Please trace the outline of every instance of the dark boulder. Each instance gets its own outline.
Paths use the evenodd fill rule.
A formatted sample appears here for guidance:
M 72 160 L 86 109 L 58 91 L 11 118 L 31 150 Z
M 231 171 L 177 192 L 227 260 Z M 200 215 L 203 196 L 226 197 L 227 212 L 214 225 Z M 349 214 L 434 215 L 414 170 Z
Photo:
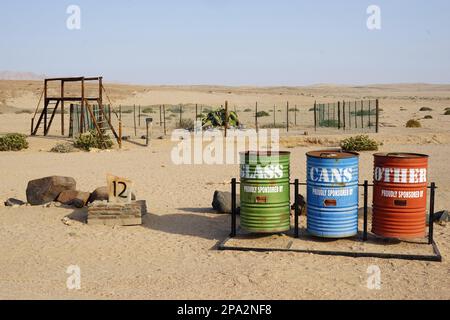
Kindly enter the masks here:
M 40 205 L 54 201 L 58 197 L 61 192 L 68 190 L 76 190 L 76 182 L 73 178 L 69 177 L 55 176 L 50 176 L 52 177 L 47 177 L 30 181 L 28 184 L 26 191 L 27 201 L 32 205 Z

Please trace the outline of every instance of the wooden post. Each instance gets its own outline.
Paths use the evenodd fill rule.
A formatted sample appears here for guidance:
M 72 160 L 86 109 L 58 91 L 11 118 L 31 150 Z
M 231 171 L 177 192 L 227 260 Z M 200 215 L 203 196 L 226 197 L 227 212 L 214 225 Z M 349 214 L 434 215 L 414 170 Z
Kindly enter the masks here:
M 134 128 L 135 138 L 137 135 L 136 120 L 136 107 L 137 106 L 133 105 L 133 112 L 134 124 Z
M 363 102 L 361 99 L 361 128 L 364 128 L 364 111 Z
M 258 102 L 256 102 L 255 118 L 255 124 L 256 132 L 258 132 Z
M 80 110 L 80 133 L 86 132 L 85 131 L 85 84 L 84 79 L 83 77 L 81 84 L 82 96 Z
M 163 123 L 164 135 L 166 135 L 166 122 L 165 109 L 165 105 L 163 105 Z
M 69 117 L 69 137 L 73 137 L 73 111 L 74 107 L 73 104 L 70 104 Z
M 183 111 L 181 103 L 180 105 L 179 111 L 180 115 L 179 122 L 180 128 L 182 124 L 182 113 Z
M 286 128 L 288 133 L 289 131 L 289 102 L 287 102 L 286 110 L 286 114 L 287 118 L 286 119 Z
M 224 134 L 225 138 L 227 137 L 228 121 L 228 101 L 225 101 L 225 111 L 224 128 Z
M 119 105 L 119 120 L 122 120 L 122 107 L 123 106 Z
M 343 128 L 345 132 L 346 128 L 346 117 L 345 108 L 346 104 L 345 106 L 345 101 L 343 101 Z
M 122 122 L 123 121 L 119 120 L 119 132 L 118 136 L 119 136 L 118 138 L 119 148 L 122 148 Z
M 102 81 L 103 83 L 102 77 L 99 77 L 98 82 L 99 82 L 98 93 L 98 116 L 100 119 L 100 121 L 104 121 L 103 117 L 104 112 L 101 111 L 104 111 L 103 106 L 103 95 L 102 88 L 103 86 Z M 103 133 L 103 131 L 106 125 L 103 123 L 101 123 L 101 128 Z M 107 118 L 107 122 L 111 120 L 110 116 L 108 120 Z M 104 116 L 107 117 L 106 114 Z
M 342 129 L 341 128 L 341 104 L 339 100 L 338 105 L 338 130 Z
M 63 136 L 65 135 L 64 120 L 64 82 L 65 84 L 64 80 L 61 80 L 61 99 L 62 97 L 61 104 L 61 135 Z
M 376 133 L 380 132 L 379 131 L 379 101 L 380 100 L 376 99 Z
M 314 128 L 316 132 L 317 130 L 317 103 L 315 100 L 314 105 Z
M 149 146 L 149 123 L 151 124 L 153 123 L 153 119 L 149 118 L 146 118 L 146 142 L 146 146 Z
M 194 123 L 197 121 L 198 117 L 198 106 L 196 103 L 195 108 L 195 118 Z
M 138 109 L 138 113 L 139 117 L 138 118 L 138 124 L 140 128 L 141 126 L 141 105 L 139 105 Z
M 358 128 L 357 113 L 357 101 L 355 101 L 354 104 L 354 112 L 355 118 L 354 116 L 355 124 L 355 128 Z

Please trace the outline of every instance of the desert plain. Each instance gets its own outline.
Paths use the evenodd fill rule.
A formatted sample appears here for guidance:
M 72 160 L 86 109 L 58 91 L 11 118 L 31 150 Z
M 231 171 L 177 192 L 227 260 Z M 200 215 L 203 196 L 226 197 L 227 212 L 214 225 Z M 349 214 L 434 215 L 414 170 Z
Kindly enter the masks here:
M 159 105 L 185 105 L 182 117 L 195 118 L 195 105 L 218 107 L 228 101 L 230 108 L 235 109 L 243 123 L 251 129 L 254 122 L 252 112 L 244 112 L 258 102 L 260 110 L 267 110 L 271 116 L 260 120 L 271 123 L 274 109 L 276 123 L 286 124 L 286 102 L 298 108 L 296 125 L 292 111 L 289 116 L 290 130 L 280 129 L 281 149 L 291 152 L 291 176 L 304 181 L 306 168 L 306 151 L 339 146 L 340 139 L 359 133 L 333 130 L 314 130 L 311 109 L 315 101 L 326 102 L 380 99 L 380 133 L 369 132 L 370 137 L 382 143 L 379 151 L 424 153 L 429 155 L 429 181 L 434 181 L 438 187 L 436 195 L 436 211 L 449 210 L 450 196 L 449 158 L 450 152 L 450 115 L 443 115 L 450 106 L 450 85 L 410 84 L 353 86 L 323 85 L 300 87 L 150 86 L 106 83 L 108 94 L 115 107 L 122 105 L 124 110 L 131 110 L 132 106 L 150 106 L 154 109 L 144 117 L 153 117 L 150 146 L 144 146 L 141 137 L 145 132 L 145 121 L 141 121 L 134 133 L 133 113 L 123 113 L 124 134 L 132 137 L 119 149 L 61 154 L 49 152 L 56 143 L 71 141 L 60 135 L 60 120 L 57 116 L 49 134 L 28 137 L 29 148 L 21 152 L 0 152 L 0 299 L 347 299 L 450 299 L 450 232 L 448 226 L 435 224 L 435 239 L 443 258 L 443 262 L 431 262 L 390 259 L 338 257 L 288 252 L 242 252 L 217 250 L 218 243 L 226 238 L 230 231 L 230 216 L 217 214 L 210 208 L 214 190 L 229 191 L 231 178 L 239 176 L 239 165 L 175 165 L 171 158 L 171 151 L 179 141 L 172 141 L 170 133 L 175 126 L 179 115 L 167 116 L 167 135 L 163 138 L 163 128 L 160 124 Z M 137 198 L 147 201 L 147 211 L 142 226 L 124 227 L 92 226 L 83 222 L 84 210 L 62 207 L 25 206 L 17 208 L 3 207 L 3 201 L 10 197 L 26 200 L 25 191 L 29 180 L 53 175 L 70 176 L 76 180 L 78 190 L 90 191 L 105 184 L 108 172 L 134 180 Z M 42 90 L 42 81 L 0 81 L 0 134 L 16 132 L 30 135 L 30 123 Z M 372 181 L 373 152 L 360 152 L 360 180 Z M 81 271 L 81 289 L 72 291 L 67 288 L 67 267 L 78 265 Z M 371 289 L 367 287 L 368 266 L 378 266 L 381 272 L 381 289 Z M 420 120 L 422 128 L 405 128 L 408 119 Z M 61 222 L 65 216 L 71 218 L 68 224 Z M 418 111 L 427 106 L 430 111 Z

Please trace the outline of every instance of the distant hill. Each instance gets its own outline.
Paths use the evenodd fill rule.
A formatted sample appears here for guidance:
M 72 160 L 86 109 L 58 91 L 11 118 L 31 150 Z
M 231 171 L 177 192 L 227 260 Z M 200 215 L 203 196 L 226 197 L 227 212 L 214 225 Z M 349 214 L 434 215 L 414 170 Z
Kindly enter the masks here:
M 0 80 L 41 80 L 45 78 L 45 75 L 41 75 L 30 72 L 24 72 L 4 71 L 0 71 Z

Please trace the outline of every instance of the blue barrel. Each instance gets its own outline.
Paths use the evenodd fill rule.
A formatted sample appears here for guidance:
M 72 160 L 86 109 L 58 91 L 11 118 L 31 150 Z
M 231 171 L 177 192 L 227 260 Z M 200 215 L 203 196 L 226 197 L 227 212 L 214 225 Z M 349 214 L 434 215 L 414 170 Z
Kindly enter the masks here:
M 309 234 L 320 237 L 329 238 L 341 238 L 350 237 L 356 235 L 358 231 L 358 191 L 359 169 L 359 154 L 350 152 L 343 152 L 340 150 L 321 150 L 307 153 L 307 230 Z

